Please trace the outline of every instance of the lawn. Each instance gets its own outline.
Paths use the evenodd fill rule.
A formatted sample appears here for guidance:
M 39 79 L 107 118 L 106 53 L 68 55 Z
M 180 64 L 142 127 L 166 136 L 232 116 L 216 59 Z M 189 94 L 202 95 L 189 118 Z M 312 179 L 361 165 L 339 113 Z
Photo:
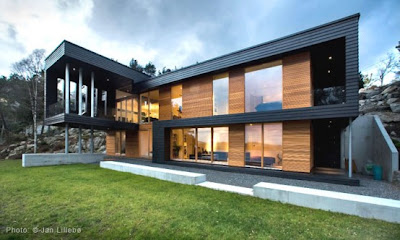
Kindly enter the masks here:
M 13 160 L 1 160 L 0 165 L 0 238 L 11 239 L 27 238 L 46 239 L 60 238 L 69 239 L 83 238 L 94 239 L 104 238 L 125 239 L 299 239 L 400 239 L 400 225 L 391 223 L 293 206 L 246 196 L 212 190 L 200 187 L 177 184 L 125 173 L 102 169 L 95 165 L 70 165 L 49 167 L 21 168 L 21 161 Z M 26 229 L 28 233 L 5 233 L 9 227 Z M 57 226 L 61 232 L 65 226 L 81 233 L 57 233 Z M 53 229 L 53 233 L 33 233 L 34 229 L 44 230 Z

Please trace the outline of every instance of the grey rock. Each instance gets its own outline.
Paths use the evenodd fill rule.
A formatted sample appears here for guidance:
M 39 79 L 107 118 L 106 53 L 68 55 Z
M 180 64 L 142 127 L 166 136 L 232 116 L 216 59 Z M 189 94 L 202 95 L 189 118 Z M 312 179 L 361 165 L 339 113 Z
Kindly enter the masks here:
M 390 103 L 390 108 L 392 112 L 396 113 L 400 113 L 400 103 L 392 103 L 391 105 Z
M 393 174 L 393 184 L 397 184 L 396 185 L 400 186 L 400 171 L 394 171 Z
M 396 132 L 395 131 L 391 131 L 390 134 L 392 136 L 397 136 Z
M 382 90 L 382 94 L 389 93 L 393 92 L 398 90 L 398 86 L 394 85 L 392 85 L 388 87 L 383 91 Z
M 399 98 L 389 98 L 386 102 L 387 104 L 391 104 L 396 102 L 398 99 Z
M 399 98 L 400 97 L 400 93 L 390 93 L 392 94 L 388 94 L 388 98 Z
M 383 101 L 378 101 L 377 106 L 381 106 L 385 105 L 385 102 Z
M 400 122 L 400 114 L 395 113 L 391 112 L 370 112 L 365 115 L 375 115 L 379 116 L 382 122 L 385 123 L 396 123 Z
M 366 93 L 366 98 L 371 98 L 376 95 L 380 93 L 380 90 L 378 89 L 373 89 L 375 90 L 370 90 L 367 92 Z

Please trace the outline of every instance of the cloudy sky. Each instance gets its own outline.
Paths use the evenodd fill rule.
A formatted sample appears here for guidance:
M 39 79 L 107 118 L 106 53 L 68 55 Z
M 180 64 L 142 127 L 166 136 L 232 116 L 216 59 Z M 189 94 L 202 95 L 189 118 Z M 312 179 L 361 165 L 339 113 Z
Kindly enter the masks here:
M 359 12 L 361 13 L 360 26 L 360 70 L 370 71 L 375 63 L 381 59 L 386 52 L 393 51 L 400 38 L 400 1 L 396 0 L 379 1 L 339 0 L 265 0 L 261 1 L 251 0 L 204 0 L 198 1 L 178 0 L 46 0 L 0 0 L 0 75 L 9 75 L 11 64 L 30 54 L 34 49 L 43 48 L 48 55 L 64 39 L 68 40 L 124 64 L 128 64 L 132 57 L 137 58 L 142 65 L 151 60 L 159 69 L 165 66 L 169 68 L 186 66 L 237 50 L 274 39 Z

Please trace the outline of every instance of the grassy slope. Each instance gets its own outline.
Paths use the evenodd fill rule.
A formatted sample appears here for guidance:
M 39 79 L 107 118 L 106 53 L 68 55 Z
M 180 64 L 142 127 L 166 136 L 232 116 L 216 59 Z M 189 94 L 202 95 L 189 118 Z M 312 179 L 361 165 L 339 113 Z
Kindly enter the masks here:
M 0 161 L 0 238 L 27 237 L 20 234 L 5 234 L 5 226 L 30 228 L 37 227 L 82 227 L 82 234 L 30 234 L 30 238 L 94 238 L 100 237 L 107 238 L 170 239 L 339 239 L 400 239 L 400 225 L 339 214 L 303 208 L 236 194 L 216 191 L 200 187 L 182 185 L 124 173 L 101 169 L 96 165 L 77 165 L 30 168 L 21 168 L 21 161 Z

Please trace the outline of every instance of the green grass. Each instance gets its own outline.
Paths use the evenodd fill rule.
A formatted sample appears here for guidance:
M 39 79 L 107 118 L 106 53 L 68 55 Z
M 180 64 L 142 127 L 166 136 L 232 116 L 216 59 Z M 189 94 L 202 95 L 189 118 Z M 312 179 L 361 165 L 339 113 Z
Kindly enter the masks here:
M 276 202 L 203 188 L 172 183 L 135 175 L 102 169 L 95 165 L 78 165 L 26 168 L 21 168 L 21 161 L 13 160 L 0 161 L 0 238 L 11 239 L 25 238 L 44 239 L 62 238 L 67 239 L 83 238 L 90 239 L 108 238 L 119 239 L 280 239 L 400 239 L 400 225 L 374 220 L 287 205 Z M 43 228 L 72 227 L 81 228 L 82 232 L 74 234 L 62 233 L 34 234 L 30 231 L 35 227 Z M 14 234 L 6 233 L 6 227 L 27 228 L 29 234 Z

